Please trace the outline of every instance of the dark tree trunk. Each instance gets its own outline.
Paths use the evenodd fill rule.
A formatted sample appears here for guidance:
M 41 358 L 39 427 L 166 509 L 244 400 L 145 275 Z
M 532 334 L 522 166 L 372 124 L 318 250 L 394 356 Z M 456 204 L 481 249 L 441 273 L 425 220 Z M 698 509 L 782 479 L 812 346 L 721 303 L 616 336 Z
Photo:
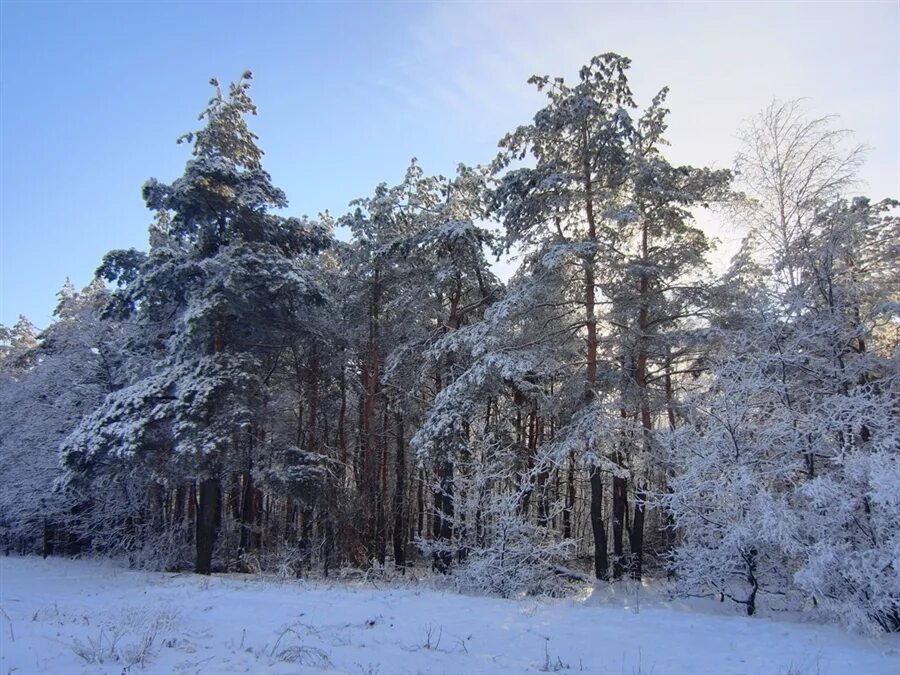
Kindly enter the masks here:
M 546 469 L 539 472 L 537 479 L 537 521 L 540 526 L 547 527 L 549 520 L 549 509 L 548 480 L 551 476 Z M 535 424 L 535 438 L 532 457 L 536 457 L 537 453 L 537 447 L 543 445 L 544 439 L 544 423 L 542 418 L 538 417 Z
M 607 548 L 607 535 L 604 522 L 602 508 L 603 490 L 602 475 L 599 468 L 595 467 L 590 472 L 591 492 L 590 517 L 594 541 L 594 559 L 595 575 L 598 580 L 609 580 L 609 568 Z
M 387 516 L 386 512 L 387 488 L 387 474 L 388 470 L 386 437 L 387 431 L 387 421 L 388 415 L 387 406 L 383 406 L 381 424 L 377 447 L 378 453 L 378 464 L 376 492 L 375 550 L 378 562 L 383 566 L 386 562 L 387 544 Z
M 361 374 L 362 378 L 360 433 L 362 441 L 362 488 L 364 516 L 363 536 L 368 556 L 376 554 L 380 557 L 381 546 L 379 529 L 382 512 L 379 485 L 380 479 L 379 464 L 380 450 L 376 416 L 379 396 L 379 320 L 381 293 L 380 270 L 376 267 L 369 301 L 368 336 L 365 358 Z
M 424 532 L 425 512 L 425 498 L 424 487 L 425 481 L 424 468 L 419 473 L 417 484 L 416 501 L 417 515 L 415 536 L 421 538 Z
M 520 477 L 520 482 L 524 484 L 524 487 L 519 506 L 520 512 L 527 520 L 529 514 L 532 494 L 534 489 L 531 476 L 532 471 L 534 467 L 534 460 L 536 453 L 536 411 L 532 410 L 527 417 L 527 423 L 524 427 L 524 444 L 526 452 L 525 470 Z
M 646 458 L 650 456 L 651 444 L 651 437 L 653 425 L 649 399 L 648 370 L 648 362 L 649 358 L 647 341 L 649 337 L 650 325 L 649 301 L 650 283 L 647 274 L 642 274 L 639 285 L 640 303 L 638 322 L 640 334 L 636 374 L 636 381 L 639 396 L 642 431 L 642 450 Z M 632 577 L 639 580 L 641 576 L 643 556 L 644 520 L 644 493 L 635 482 L 635 507 L 633 523 L 630 530 L 631 556 L 631 571 Z M 645 221 L 642 228 L 642 258 L 647 261 L 649 253 L 649 236 L 647 223 Z
M 226 505 L 226 510 L 229 516 L 234 520 L 239 521 L 241 513 L 241 473 L 239 472 L 231 475 L 225 492 L 227 494 Z
M 187 504 L 187 516 L 189 523 L 194 523 L 196 522 L 197 488 L 196 481 L 190 481 L 189 486 Z
M 148 517 L 144 519 L 144 524 L 149 524 L 152 532 L 159 532 L 164 525 L 165 520 L 164 516 L 165 506 L 164 489 L 161 483 L 155 482 L 147 488 L 147 501 L 149 512 Z
M 300 538 L 303 546 L 308 548 L 311 544 L 313 522 L 314 520 L 314 508 L 310 506 L 306 506 L 300 510 L 300 520 L 301 524 L 300 529 Z
M 583 261 L 584 281 L 584 297 L 586 340 L 586 375 L 585 400 L 588 404 L 594 400 L 597 377 L 598 344 L 594 258 L 592 254 Z M 602 478 L 598 467 L 593 467 L 590 472 L 591 500 L 591 522 L 594 535 L 594 559 L 595 575 L 600 579 L 608 579 L 608 565 L 606 532 L 602 517 Z M 587 239 L 592 243 L 597 242 L 597 231 L 595 219 L 593 199 L 593 179 L 588 131 L 586 125 L 582 131 L 582 176 L 585 199 L 585 214 L 588 227 Z
M 405 567 L 406 530 L 404 522 L 404 502 L 406 486 L 405 478 L 406 472 L 404 429 L 402 412 L 395 412 L 396 440 L 396 449 L 395 466 L 396 480 L 393 504 L 393 549 L 395 565 L 400 568 Z
M 624 523 L 626 514 L 627 486 L 625 478 L 614 476 L 612 480 L 613 494 L 612 512 L 613 544 L 613 578 L 618 579 L 624 574 L 624 550 L 623 543 Z
M 256 520 L 256 496 L 251 473 L 252 465 L 248 461 L 248 469 L 241 474 L 241 488 L 240 538 L 239 545 L 241 554 L 245 553 L 253 544 L 252 529 Z
M 187 491 L 182 483 L 176 486 L 174 497 L 174 504 L 172 520 L 175 527 L 181 527 L 185 512 L 184 505 Z
M 433 527 L 435 539 L 448 544 L 452 538 L 452 521 L 454 512 L 453 497 L 453 465 L 448 462 L 442 462 L 438 469 L 439 487 L 435 494 L 435 516 Z M 434 559 L 435 570 L 444 573 L 448 572 L 452 561 L 452 553 L 448 551 L 442 551 L 435 554 Z
M 631 560 L 630 570 L 632 579 L 640 580 L 642 576 L 643 548 L 645 509 L 645 502 L 646 494 L 644 490 L 636 490 L 635 494 L 633 519 L 630 534 Z
M 323 577 L 328 578 L 331 565 L 334 547 L 334 528 L 330 515 L 325 513 L 323 525 Z
M 341 468 L 341 487 L 346 487 L 348 476 L 348 450 L 346 434 L 346 409 L 347 405 L 346 384 L 346 367 L 343 363 L 341 367 L 340 386 L 340 407 L 337 425 L 337 429 L 339 453 L 339 457 Z
M 756 598 L 759 587 L 758 581 L 756 577 L 757 557 L 757 553 L 756 549 L 751 549 L 748 553 L 743 555 L 746 565 L 747 576 L 747 581 L 751 588 L 750 592 L 745 602 L 746 606 L 746 611 L 748 616 L 754 616 L 756 609 Z
M 563 535 L 563 539 L 571 539 L 572 535 L 572 519 L 576 495 L 575 490 L 575 461 L 574 456 L 570 456 L 566 482 L 566 490 L 565 505 L 562 513 Z M 598 497 L 602 504 L 602 495 L 598 495 Z
M 43 537 L 42 548 L 42 557 L 46 558 L 52 554 L 52 548 L 50 530 L 47 517 L 44 515 L 42 522 L 42 533 Z
M 255 501 L 254 509 L 256 515 L 255 530 L 252 534 L 251 541 L 253 547 L 258 548 L 262 547 L 265 533 L 269 518 L 269 514 L 266 508 L 267 501 L 266 496 L 261 489 L 254 488 L 253 492 Z
M 219 480 L 216 476 L 215 478 L 204 478 L 199 484 L 196 530 L 196 553 L 195 572 L 199 574 L 210 574 L 212 567 L 212 556 L 218 532 L 221 491 Z

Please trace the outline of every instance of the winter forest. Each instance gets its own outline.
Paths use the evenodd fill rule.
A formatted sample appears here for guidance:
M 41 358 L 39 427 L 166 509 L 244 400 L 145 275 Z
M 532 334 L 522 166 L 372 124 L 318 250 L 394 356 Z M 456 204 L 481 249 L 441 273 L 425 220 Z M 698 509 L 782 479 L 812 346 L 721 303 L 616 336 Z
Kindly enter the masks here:
M 803 101 L 774 101 L 762 111 L 748 110 L 739 156 L 721 158 L 727 169 L 675 165 L 667 159 L 667 88 L 648 101 L 636 100 L 629 85 L 630 59 L 607 52 L 566 77 L 535 76 L 528 82 L 546 98 L 531 120 L 500 138 L 498 154 L 451 176 L 432 175 L 413 158 L 399 185 L 379 184 L 337 216 L 285 217 L 288 198 L 265 171 L 265 139 L 255 136 L 250 71 L 227 87 L 212 79 L 212 95 L 196 129 L 176 140 L 193 148 L 182 175 L 169 182 L 150 177 L 141 190 L 150 214 L 149 248 L 109 251 L 86 288 L 62 287 L 51 326 L 39 331 L 24 317 L 0 333 L 0 537 L 7 555 L 108 557 L 138 569 L 332 578 L 358 573 L 385 580 L 427 575 L 462 593 L 504 596 L 565 596 L 579 586 L 659 579 L 673 597 L 710 597 L 747 615 L 797 610 L 865 633 L 900 632 L 900 204 L 888 195 L 859 196 L 857 174 L 867 152 L 835 118 L 810 115 Z M 727 265 L 716 265 L 716 242 L 699 226 L 708 213 L 748 233 Z M 496 277 L 492 263 L 512 255 L 518 268 L 507 282 Z

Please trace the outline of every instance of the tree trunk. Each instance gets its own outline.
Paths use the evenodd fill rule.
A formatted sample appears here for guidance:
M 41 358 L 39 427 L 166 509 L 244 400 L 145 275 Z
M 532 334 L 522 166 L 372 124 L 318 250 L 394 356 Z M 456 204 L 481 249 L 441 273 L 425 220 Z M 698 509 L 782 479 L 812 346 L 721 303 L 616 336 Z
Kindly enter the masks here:
M 346 366 L 342 361 L 341 365 L 340 386 L 340 406 L 337 425 L 337 430 L 339 453 L 339 459 L 341 467 L 341 487 L 347 487 L 349 474 L 348 467 L 348 450 L 346 434 L 346 410 L 347 406 L 346 377 Z
M 323 575 L 327 580 L 330 570 L 334 548 L 334 527 L 330 516 L 326 513 L 323 517 L 323 542 L 322 549 Z
M 423 535 L 425 524 L 425 495 L 424 491 L 425 477 L 424 469 L 420 469 L 418 477 L 416 495 L 416 504 L 417 512 L 415 536 L 420 539 Z
M 605 581 L 609 579 L 609 568 L 607 548 L 607 535 L 602 510 L 603 487 L 601 470 L 595 466 L 590 472 L 591 492 L 590 517 L 594 541 L 594 565 L 596 578 Z
M 435 494 L 435 517 L 433 525 L 434 538 L 449 545 L 452 539 L 453 527 L 452 523 L 454 514 L 453 495 L 453 465 L 448 462 L 443 462 L 439 465 L 438 472 L 439 486 Z M 452 561 L 452 553 L 448 551 L 442 551 L 435 554 L 434 559 L 435 570 L 444 573 L 448 572 Z
M 218 477 L 209 477 L 201 480 L 198 493 L 198 501 L 196 531 L 196 552 L 195 573 L 210 575 L 212 566 L 212 557 L 218 531 L 221 491 Z
M 612 513 L 613 521 L 612 525 L 613 531 L 613 578 L 618 579 L 622 577 L 624 570 L 624 549 L 623 544 L 624 522 L 626 514 L 627 500 L 627 483 L 625 478 L 614 476 L 612 480 L 613 496 Z
M 386 561 L 387 543 L 387 516 L 386 512 L 388 463 L 387 458 L 387 445 L 385 441 L 387 430 L 387 421 L 388 415 L 387 406 L 383 406 L 381 428 L 378 437 L 378 483 L 376 489 L 376 535 L 375 539 L 376 549 L 376 555 L 379 562 L 383 567 Z
M 589 404 L 593 402 L 597 377 L 597 364 L 598 344 L 595 287 L 594 253 L 590 253 L 583 261 L 585 322 L 587 335 L 586 346 L 586 371 L 585 402 Z M 608 579 L 608 565 L 606 532 L 602 517 L 602 478 L 598 467 L 593 467 L 590 472 L 591 500 L 591 520 L 594 537 L 594 559 L 595 575 L 600 579 Z M 582 129 L 583 179 L 585 199 L 585 212 L 588 228 L 588 242 L 594 244 L 597 240 L 597 234 L 593 201 L 593 187 L 588 131 L 586 126 Z
M 675 405 L 671 373 L 672 365 L 671 355 L 667 352 L 667 358 L 665 374 L 665 388 L 667 415 L 669 426 L 671 431 L 675 430 L 677 425 L 676 422 Z M 673 550 L 675 543 L 675 525 L 673 516 L 670 509 L 663 509 L 662 514 L 665 524 L 663 528 L 663 541 L 664 553 L 667 554 Z M 665 487 L 666 493 L 671 493 L 672 489 L 669 483 L 669 470 L 664 474 Z M 671 578 L 673 574 L 671 567 L 667 572 L 667 578 Z
M 187 492 L 183 483 L 179 483 L 176 487 L 174 494 L 174 500 L 172 520 L 172 525 L 176 528 L 180 528 L 183 524 L 185 512 L 184 506 Z
M 405 478 L 406 470 L 404 429 L 402 412 L 395 412 L 396 444 L 395 470 L 396 476 L 393 509 L 394 522 L 393 527 L 393 548 L 395 565 L 401 569 L 405 567 L 406 529 L 404 523 Z
M 643 489 L 635 488 L 634 512 L 630 536 L 631 558 L 630 571 L 632 579 L 636 580 L 640 580 L 642 576 L 643 548 L 645 509 L 645 503 L 646 493 Z
M 243 555 L 252 545 L 252 529 L 256 520 L 256 497 L 251 473 L 252 465 L 248 459 L 248 469 L 241 474 L 241 498 L 240 521 L 240 537 L 239 542 L 240 554 Z
M 533 408 L 527 417 L 527 423 L 524 428 L 526 457 L 525 460 L 525 470 L 520 477 L 520 481 L 523 486 L 523 490 L 519 506 L 520 512 L 525 519 L 528 519 L 532 495 L 534 488 L 531 475 L 534 467 L 534 459 L 536 455 L 537 440 L 536 431 L 536 421 L 537 413 Z
M 376 416 L 379 393 L 379 322 L 381 291 L 380 271 L 376 266 L 370 296 L 368 320 L 368 338 L 365 359 L 361 373 L 362 377 L 360 434 L 362 442 L 362 483 L 360 492 L 364 496 L 363 509 L 363 538 L 368 556 L 375 555 L 379 548 L 378 535 L 380 502 L 379 501 L 379 443 Z
M 48 523 L 48 519 L 45 515 L 42 520 L 42 533 L 43 537 L 42 550 L 42 557 L 45 559 L 52 554 L 52 548 L 50 532 L 50 528 Z
M 572 519 L 576 495 L 575 488 L 575 459 L 572 455 L 569 460 L 566 482 L 566 491 L 565 504 L 562 515 L 563 529 L 563 539 L 571 539 L 572 535 Z
M 642 450 L 645 457 L 649 457 L 651 448 L 652 422 L 652 413 L 650 408 L 648 378 L 648 332 L 650 328 L 649 300 L 650 284 L 647 274 L 642 274 L 639 282 L 640 304 L 638 321 L 639 329 L 639 348 L 636 373 L 636 382 L 638 389 L 642 430 Z M 635 505 L 634 516 L 630 532 L 631 554 L 631 576 L 640 581 L 642 568 L 644 529 L 645 493 L 635 481 Z M 644 221 L 642 229 L 642 258 L 648 261 L 649 251 L 649 238 L 648 225 Z

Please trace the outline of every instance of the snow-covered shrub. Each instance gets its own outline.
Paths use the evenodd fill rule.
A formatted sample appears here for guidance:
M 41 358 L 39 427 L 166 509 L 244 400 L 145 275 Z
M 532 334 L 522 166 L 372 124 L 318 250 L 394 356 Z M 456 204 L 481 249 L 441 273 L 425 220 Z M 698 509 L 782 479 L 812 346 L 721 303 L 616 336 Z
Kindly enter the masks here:
M 800 493 L 805 497 L 804 524 L 809 542 L 805 548 L 803 562 L 794 577 L 795 583 L 815 599 L 819 608 L 828 618 L 865 630 L 881 630 L 900 633 L 900 501 L 900 457 L 896 452 L 858 453 L 841 461 L 839 471 L 817 478 L 803 486 Z
M 455 587 L 465 592 L 497 594 L 503 597 L 511 597 L 521 593 L 533 595 L 561 595 L 570 590 L 569 581 L 565 576 L 563 565 L 572 548 L 572 542 L 560 539 L 547 528 L 535 525 L 523 514 L 521 494 L 516 491 L 509 492 L 492 497 L 489 508 L 484 512 L 482 527 L 478 538 L 479 542 L 459 550 L 448 550 L 459 547 L 458 543 L 435 541 L 424 543 L 422 547 L 424 552 L 432 555 L 446 550 L 460 559 L 459 563 L 452 567 L 451 580 Z
M 170 511 L 164 520 L 162 513 L 153 510 L 155 500 L 172 498 L 163 486 L 137 473 L 99 476 L 89 483 L 77 481 L 61 482 L 55 490 L 76 506 L 60 520 L 62 529 L 77 542 L 82 551 L 121 560 L 130 567 L 158 571 L 174 571 L 189 568 L 192 557 L 193 528 L 185 518 L 176 518 Z M 148 500 L 148 494 L 156 495 L 156 499 Z
M 797 518 L 788 487 L 802 467 L 803 454 L 795 449 L 801 442 L 790 418 L 778 404 L 759 365 L 736 360 L 716 365 L 717 381 L 697 400 L 691 402 L 695 407 L 693 424 L 663 436 L 676 472 L 670 481 L 671 492 L 661 497 L 681 538 L 670 556 L 670 567 L 677 574 L 672 588 L 676 593 L 690 595 L 719 594 L 745 606 L 749 615 L 755 612 L 759 594 L 785 594 L 797 554 Z
M 304 570 L 311 567 L 311 562 L 314 552 L 304 546 L 302 547 L 296 544 L 285 544 L 271 548 L 256 550 L 245 554 L 242 559 L 243 566 L 250 572 L 259 574 L 263 573 L 274 574 L 277 578 L 285 579 L 300 578 Z

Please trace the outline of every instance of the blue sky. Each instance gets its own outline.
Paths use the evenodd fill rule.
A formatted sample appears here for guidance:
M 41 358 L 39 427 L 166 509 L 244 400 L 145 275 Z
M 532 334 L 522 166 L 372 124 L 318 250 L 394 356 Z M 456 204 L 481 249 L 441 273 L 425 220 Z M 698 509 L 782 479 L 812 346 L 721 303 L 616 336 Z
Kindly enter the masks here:
M 87 283 L 102 254 L 111 248 L 145 247 L 149 215 L 140 199 L 140 186 L 151 176 L 167 182 L 180 174 L 189 151 L 174 139 L 197 126 L 197 115 L 210 95 L 209 77 L 228 82 L 249 67 L 255 75 L 252 93 L 261 111 L 253 126 L 266 153 L 265 165 L 291 202 L 290 213 L 344 212 L 350 199 L 367 195 L 378 182 L 399 180 L 413 155 L 431 172 L 450 173 L 458 162 L 479 163 L 493 158 L 498 138 L 531 115 L 540 101 L 524 81 L 534 72 L 572 77 L 593 54 L 615 50 L 634 59 L 632 80 L 641 101 L 648 101 L 658 88 L 669 84 L 671 157 L 678 161 L 728 167 L 737 148 L 735 129 L 773 98 L 805 98 L 812 113 L 833 113 L 873 149 L 863 175 L 873 197 L 900 196 L 900 6 L 897 2 L 815 3 L 286 3 L 214 2 L 174 3 L 0 2 L 0 323 L 10 324 L 23 312 L 40 326 L 48 324 L 57 291 L 68 276 L 79 287 Z M 709 226 L 729 247 L 740 235 L 721 222 Z

